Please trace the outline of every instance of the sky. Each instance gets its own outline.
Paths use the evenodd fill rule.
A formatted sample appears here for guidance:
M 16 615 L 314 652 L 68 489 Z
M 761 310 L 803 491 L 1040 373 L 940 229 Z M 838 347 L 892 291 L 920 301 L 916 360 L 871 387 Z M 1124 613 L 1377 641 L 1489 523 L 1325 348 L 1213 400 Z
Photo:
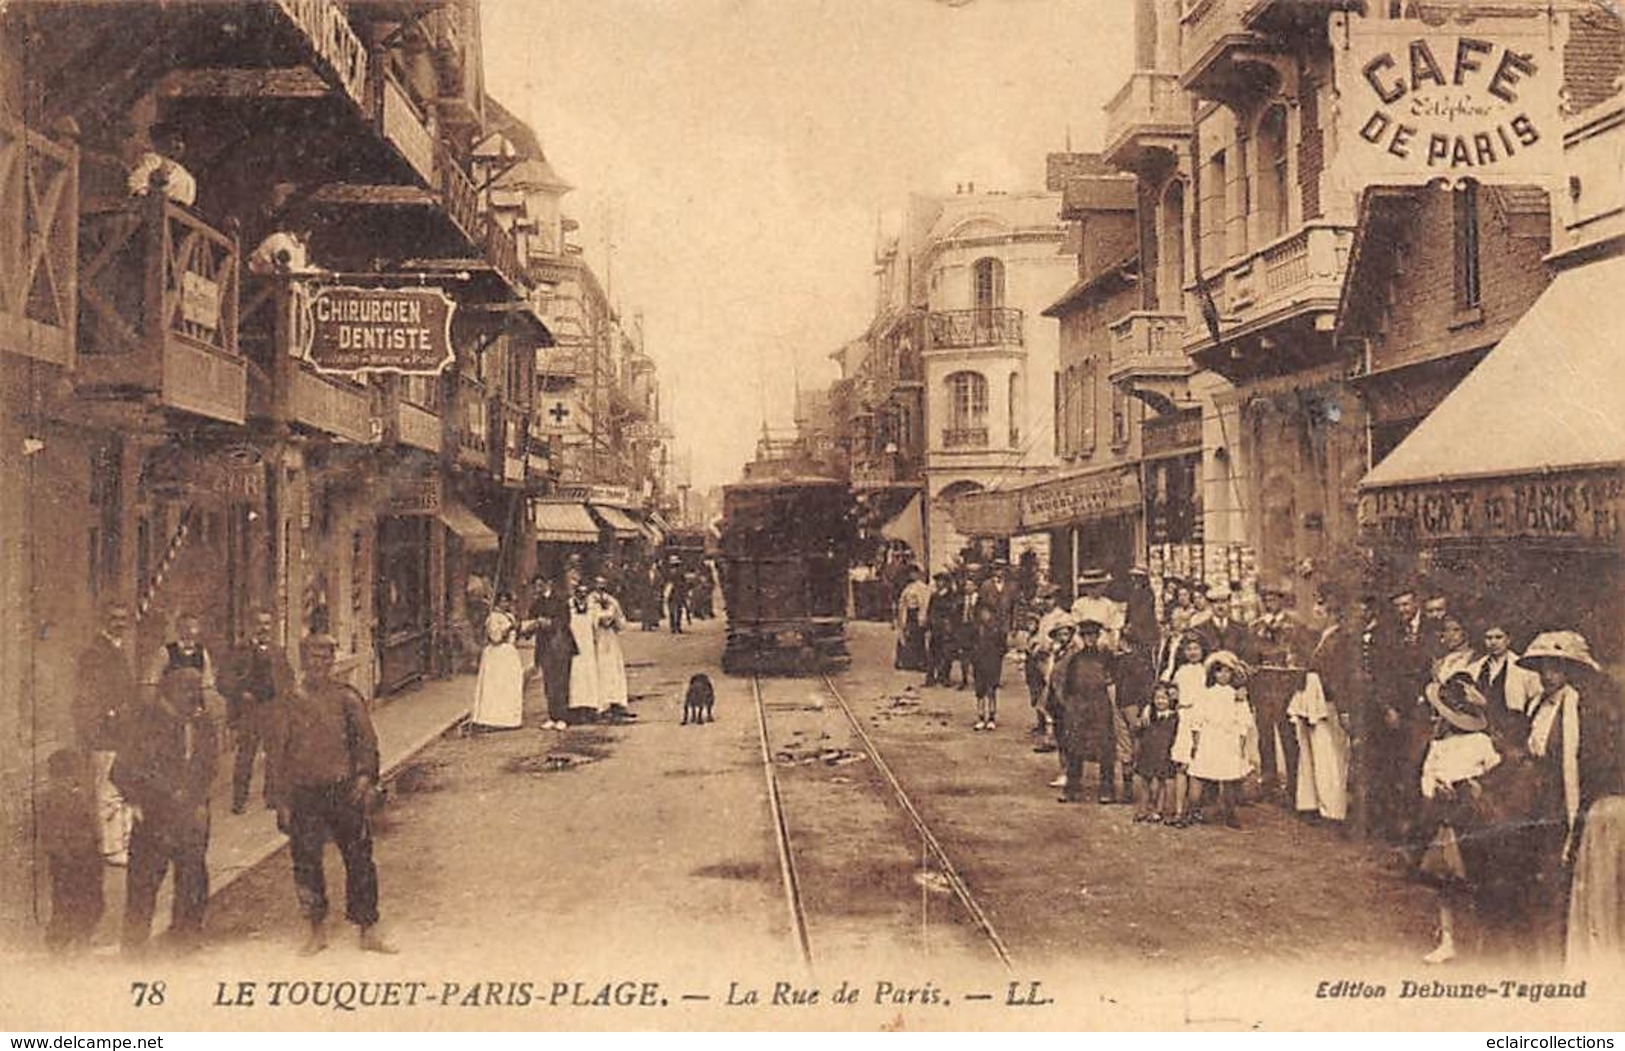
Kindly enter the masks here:
M 822 388 L 839 375 L 827 356 L 863 332 L 875 305 L 873 262 L 877 225 L 915 193 L 946 193 L 960 182 L 1013 191 L 1042 188 L 1046 152 L 1100 149 L 1104 105 L 1131 72 L 1132 0 L 970 0 L 958 7 L 928 0 L 484 0 L 482 29 L 487 91 L 533 125 L 554 168 L 576 188 L 564 199 L 581 243 L 624 315 L 643 315 L 647 351 L 659 366 L 663 417 L 675 428 L 677 456 L 700 488 L 737 479 L 765 422 L 777 429 L 792 425 L 795 388 Z

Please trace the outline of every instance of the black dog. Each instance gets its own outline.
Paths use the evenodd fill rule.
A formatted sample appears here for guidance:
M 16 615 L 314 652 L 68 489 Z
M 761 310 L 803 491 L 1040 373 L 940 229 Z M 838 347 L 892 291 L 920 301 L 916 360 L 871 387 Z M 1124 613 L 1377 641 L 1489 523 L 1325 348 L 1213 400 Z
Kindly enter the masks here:
M 715 700 L 714 688 L 707 674 L 700 673 L 692 676 L 685 695 L 681 725 L 714 721 L 713 709 Z

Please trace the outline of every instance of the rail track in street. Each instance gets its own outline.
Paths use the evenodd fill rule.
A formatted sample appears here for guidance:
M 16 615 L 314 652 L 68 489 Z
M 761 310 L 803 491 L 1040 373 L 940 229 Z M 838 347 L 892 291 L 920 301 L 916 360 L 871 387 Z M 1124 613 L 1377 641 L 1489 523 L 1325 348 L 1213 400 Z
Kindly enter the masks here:
M 834 680 L 825 674 L 816 679 L 752 678 L 762 760 L 788 926 L 800 959 L 810 972 L 828 960 L 869 952 L 879 946 L 925 956 L 949 953 L 986 962 L 989 955 L 1010 969 L 1012 955 L 977 896 Z

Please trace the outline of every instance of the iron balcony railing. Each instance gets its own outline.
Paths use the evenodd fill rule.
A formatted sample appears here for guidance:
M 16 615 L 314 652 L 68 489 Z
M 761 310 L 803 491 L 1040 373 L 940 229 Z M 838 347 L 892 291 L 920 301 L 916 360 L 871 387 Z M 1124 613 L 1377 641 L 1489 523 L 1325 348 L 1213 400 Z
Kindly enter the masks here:
M 931 349 L 966 348 L 997 346 L 1020 346 L 1024 343 L 1023 328 L 1023 311 L 1012 308 L 975 308 L 962 310 L 936 311 L 928 315 Z

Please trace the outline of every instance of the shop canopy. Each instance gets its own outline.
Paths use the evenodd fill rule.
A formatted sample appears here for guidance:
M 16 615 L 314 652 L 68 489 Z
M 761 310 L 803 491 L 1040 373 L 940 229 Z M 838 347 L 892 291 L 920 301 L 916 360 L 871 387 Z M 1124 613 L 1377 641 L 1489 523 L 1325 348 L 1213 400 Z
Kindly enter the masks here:
M 584 504 L 575 502 L 551 502 L 537 501 L 532 503 L 532 517 L 536 541 L 546 543 L 596 544 L 599 538 L 599 528 L 588 512 Z
M 638 523 L 625 511 L 612 505 L 598 504 L 590 504 L 593 513 L 610 529 L 617 540 L 633 540 L 641 538 L 644 534 Z
M 485 553 L 497 551 L 500 545 L 499 536 L 462 504 L 448 500 L 442 504 L 437 516 L 442 523 L 460 538 L 466 551 L 472 553 Z
M 1625 464 L 1625 314 L 1617 308 L 1625 283 L 1625 258 L 1615 258 L 1562 272 L 1484 360 L 1360 483 L 1367 490 L 1458 480 L 1535 475 Z

